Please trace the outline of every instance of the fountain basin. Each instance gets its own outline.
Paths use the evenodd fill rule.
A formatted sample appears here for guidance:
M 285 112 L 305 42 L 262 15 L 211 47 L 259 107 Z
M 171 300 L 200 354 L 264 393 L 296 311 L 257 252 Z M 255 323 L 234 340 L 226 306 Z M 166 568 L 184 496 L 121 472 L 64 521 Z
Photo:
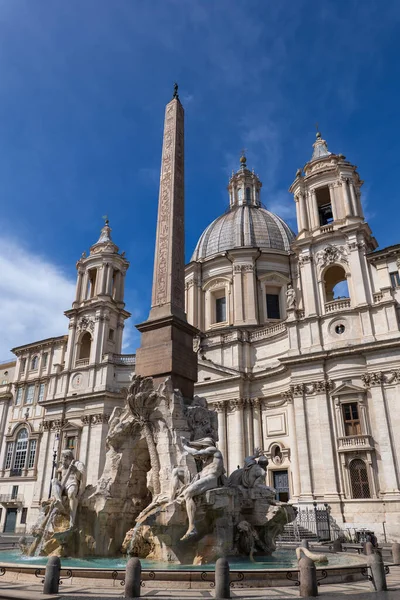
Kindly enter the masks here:
M 298 577 L 297 561 L 294 550 L 278 549 L 273 556 L 257 557 L 256 563 L 241 558 L 233 557 L 229 559 L 231 570 L 231 582 L 234 587 L 277 587 L 294 585 Z M 198 566 L 173 564 L 142 560 L 142 579 L 146 588 L 159 589 L 210 589 L 214 582 L 214 565 L 210 564 Z M 61 575 L 64 585 L 73 584 L 88 585 L 88 579 L 93 580 L 91 585 L 99 581 L 102 588 L 111 588 L 123 584 L 126 562 L 123 558 L 103 558 L 96 557 L 84 559 L 63 558 Z M 317 568 L 317 577 L 325 583 L 342 583 L 366 579 L 362 571 L 366 566 L 364 558 L 357 555 L 344 553 L 328 553 L 329 565 Z M 15 581 L 28 580 L 32 583 L 38 581 L 37 577 L 42 578 L 47 561 L 47 557 L 25 557 L 16 551 L 0 551 L 0 567 L 6 571 L 0 581 Z

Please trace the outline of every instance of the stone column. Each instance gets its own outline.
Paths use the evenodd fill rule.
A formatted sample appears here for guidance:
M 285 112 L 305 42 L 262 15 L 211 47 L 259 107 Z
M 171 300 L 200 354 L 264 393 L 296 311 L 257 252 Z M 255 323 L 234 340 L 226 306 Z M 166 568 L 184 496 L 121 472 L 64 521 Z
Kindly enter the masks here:
M 78 278 L 77 282 L 76 291 L 75 302 L 80 302 L 82 290 L 83 272 L 83 271 L 79 269 L 78 272 Z
M 50 486 L 50 479 L 46 479 L 46 470 L 47 464 L 52 462 L 53 457 L 52 455 L 53 451 L 49 452 L 50 430 L 51 425 L 49 421 L 43 421 L 43 430 L 41 438 L 36 450 L 38 454 L 36 461 L 36 470 L 40 477 L 38 477 L 34 485 L 33 497 L 33 501 L 38 503 L 42 500 L 47 499 Z M 49 488 L 45 488 L 46 484 Z
M 83 274 L 83 279 L 81 293 L 81 301 L 83 301 L 87 299 L 88 278 L 89 277 L 88 272 L 89 271 L 85 271 L 84 276 Z
M 253 421 L 251 400 L 247 398 L 244 402 L 244 431 L 244 453 L 246 457 L 253 453 L 254 447 Z
M 313 499 L 312 493 L 311 470 L 308 437 L 309 434 L 306 422 L 304 391 L 304 387 L 301 383 L 293 387 L 294 400 L 293 398 L 294 407 L 295 427 L 296 431 L 298 454 L 301 458 L 299 464 L 300 486 L 300 500 L 309 501 Z
M 105 294 L 108 295 L 112 296 L 112 286 L 113 270 L 113 266 L 110 264 L 107 265 L 107 270 L 106 287 Z
M 351 203 L 349 194 L 348 183 L 348 179 L 346 178 L 342 180 L 342 183 L 343 197 L 345 212 L 345 216 L 352 216 Z
M 338 483 L 337 470 L 335 458 L 336 453 L 334 449 L 334 441 L 331 436 L 334 436 L 334 429 L 331 417 L 331 412 L 329 408 L 330 398 L 329 393 L 333 383 L 323 380 L 314 384 L 317 395 L 319 416 L 320 430 L 326 432 L 322 446 L 322 456 L 324 467 L 324 498 L 327 502 L 338 499 Z
M 218 420 L 218 433 L 219 439 L 218 446 L 222 453 L 224 458 L 224 462 L 226 470 L 228 470 L 228 457 L 227 438 L 226 415 L 226 410 L 225 403 L 222 401 L 217 403 L 215 406 L 217 412 Z
M 297 440 L 295 420 L 294 412 L 293 397 L 289 391 L 286 395 L 287 399 L 288 421 L 289 432 L 290 448 L 290 461 L 291 465 L 292 487 L 292 497 L 297 500 L 299 498 L 301 490 L 300 481 L 298 454 Z
M 242 270 L 242 265 L 234 265 L 233 269 L 234 271 L 233 283 L 234 297 L 234 317 L 233 322 L 236 324 L 241 324 L 244 322 L 243 299 L 243 293 Z
M 311 190 L 311 206 L 312 214 L 313 228 L 317 228 L 321 226 L 320 225 L 319 215 L 315 190 Z
M 239 466 L 243 466 L 244 456 L 244 438 L 243 415 L 243 403 L 242 399 L 236 399 L 230 402 L 234 417 L 233 422 L 233 431 L 229 431 L 229 468 L 231 472 Z
M 299 201 L 300 207 L 300 215 L 301 219 L 302 227 L 304 230 L 308 230 L 309 228 L 308 218 L 307 211 L 305 194 L 301 192 Z
M 333 183 L 329 184 L 329 188 L 333 218 L 335 222 L 338 218 L 337 210 L 336 201 L 335 187 Z
M 358 208 L 356 195 L 355 192 L 354 185 L 351 181 L 349 184 L 350 190 L 351 203 L 352 207 L 352 212 L 354 216 L 359 216 L 358 212 Z
M 375 424 L 373 434 L 378 446 L 380 456 L 379 475 L 381 492 L 384 496 L 399 495 L 399 486 L 394 459 L 395 454 L 393 448 L 392 439 L 383 387 L 383 374 L 379 372 L 370 374 L 365 377 L 366 385 L 370 386 L 370 392 L 373 410 L 373 420 Z M 383 473 L 383 478 L 380 474 Z
M 264 444 L 262 430 L 262 420 L 261 401 L 258 397 L 251 400 L 253 409 L 253 425 L 254 447 L 264 448 Z
M 245 321 L 247 325 L 253 324 L 257 324 L 256 304 L 256 284 L 254 274 L 254 266 L 249 264 L 244 266 L 244 273 L 246 288 L 246 299 L 244 304 L 246 308 Z
M 301 214 L 299 201 L 299 197 L 297 196 L 295 196 L 296 213 L 296 217 L 298 226 L 298 230 L 299 234 L 303 229 L 303 226 Z
M 305 313 L 306 316 L 312 316 L 317 314 L 316 305 L 316 292 L 314 284 L 314 280 L 312 266 L 312 257 L 308 254 L 302 254 L 299 258 L 299 262 L 301 269 L 303 294 Z
M 109 265 L 108 263 L 103 263 L 102 267 L 101 280 L 101 285 L 100 292 L 101 296 L 106 294 L 106 289 L 108 273 Z

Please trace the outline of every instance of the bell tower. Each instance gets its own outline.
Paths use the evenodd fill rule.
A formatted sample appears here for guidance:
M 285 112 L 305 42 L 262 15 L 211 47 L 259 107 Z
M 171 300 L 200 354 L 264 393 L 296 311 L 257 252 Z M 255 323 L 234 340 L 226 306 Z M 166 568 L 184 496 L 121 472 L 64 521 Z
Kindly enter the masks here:
M 65 360 L 65 369 L 69 370 L 88 366 L 100 363 L 105 354 L 120 354 L 122 347 L 122 337 L 125 319 L 131 315 L 125 310 L 124 295 L 124 287 L 125 275 L 129 265 L 123 254 L 119 253 L 119 249 L 111 239 L 111 230 L 107 217 L 104 226 L 101 231 L 98 241 L 91 246 L 89 256 L 84 252 L 76 264 L 78 273 L 75 299 L 71 309 L 64 313 L 70 319 L 68 342 Z
M 343 154 L 334 154 L 328 150 L 327 142 L 322 138 L 321 133 L 317 132 L 311 158 L 302 169 L 298 169 L 295 179 L 289 190 L 293 194 L 296 205 L 298 232 L 293 248 L 297 254 L 300 280 L 298 288 L 301 298 L 300 305 L 306 317 L 313 317 L 331 315 L 339 311 L 347 311 L 357 308 L 365 310 L 367 306 L 373 304 L 371 275 L 366 260 L 366 253 L 377 248 L 377 243 L 365 221 L 361 201 L 361 187 L 363 183 L 357 171 L 357 167 L 350 163 Z M 366 340 L 372 335 L 369 314 L 363 315 L 363 328 L 366 333 Z M 319 336 L 313 335 L 313 339 Z
M 296 204 L 297 221 L 299 234 L 298 238 L 317 236 L 327 231 L 333 231 L 333 227 L 354 224 L 363 222 L 364 218 L 361 202 L 361 187 L 363 183 L 357 172 L 357 167 L 348 162 L 343 154 L 334 154 L 329 152 L 326 141 L 322 138 L 321 133 L 317 132 L 311 159 L 304 168 L 297 171 L 295 180 L 290 189 L 294 196 Z

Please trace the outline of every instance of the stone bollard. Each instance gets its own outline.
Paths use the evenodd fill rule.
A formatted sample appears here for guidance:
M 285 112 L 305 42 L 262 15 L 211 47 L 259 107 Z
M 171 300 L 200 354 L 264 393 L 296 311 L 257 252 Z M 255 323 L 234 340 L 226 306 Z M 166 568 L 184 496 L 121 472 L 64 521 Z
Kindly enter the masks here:
M 141 585 L 141 563 L 139 559 L 135 557 L 128 560 L 126 567 L 125 579 L 124 596 L 125 598 L 129 598 L 131 599 L 140 597 Z
M 302 539 L 300 543 L 300 546 L 307 549 L 308 550 L 310 550 L 309 541 L 306 539 Z
M 372 579 L 372 586 L 375 591 L 387 591 L 387 585 L 386 580 L 385 567 L 383 561 L 381 552 L 379 550 L 367 555 L 367 564 L 371 571 Z
M 59 590 L 59 586 L 61 563 L 60 558 L 55 556 L 51 556 L 48 560 L 45 571 L 45 575 L 43 591 L 44 594 L 57 594 Z
M 317 574 L 315 564 L 310 558 L 303 556 L 299 562 L 299 571 L 300 587 L 299 589 L 301 597 L 313 597 L 318 596 L 317 578 Z
M 369 555 L 370 555 L 374 554 L 375 550 L 375 549 L 372 543 L 371 542 L 368 542 L 364 543 L 364 554 Z
M 392 560 L 394 564 L 400 564 L 400 543 L 396 543 L 396 542 L 392 544 Z
M 340 541 L 341 540 L 336 539 L 338 540 L 334 540 L 332 547 L 332 548 L 335 553 L 337 552 L 341 552 L 343 551 L 342 544 Z
M 230 590 L 230 574 L 229 563 L 226 558 L 220 558 L 216 560 L 215 571 L 215 599 L 231 599 Z

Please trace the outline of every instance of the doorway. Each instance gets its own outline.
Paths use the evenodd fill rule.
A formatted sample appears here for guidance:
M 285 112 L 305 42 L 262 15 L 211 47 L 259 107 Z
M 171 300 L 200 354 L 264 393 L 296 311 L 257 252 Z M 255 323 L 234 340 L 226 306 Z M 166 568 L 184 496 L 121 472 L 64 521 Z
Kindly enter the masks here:
M 283 502 L 288 502 L 289 498 L 289 486 L 288 471 L 286 470 L 273 471 L 273 477 L 274 487 L 276 491 L 276 500 Z
M 15 508 L 8 508 L 6 514 L 4 530 L 4 532 L 13 533 L 15 532 L 17 516 L 17 509 Z

